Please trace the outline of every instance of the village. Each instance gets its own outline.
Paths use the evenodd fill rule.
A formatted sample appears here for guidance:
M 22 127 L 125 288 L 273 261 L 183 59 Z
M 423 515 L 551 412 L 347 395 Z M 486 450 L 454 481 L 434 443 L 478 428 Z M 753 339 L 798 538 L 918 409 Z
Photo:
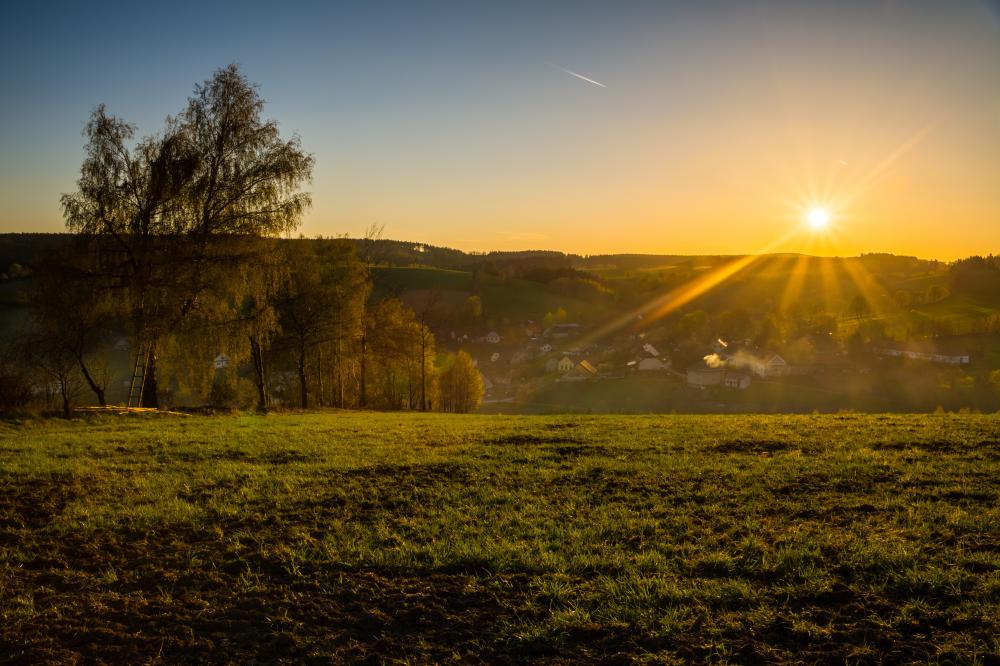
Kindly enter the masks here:
M 522 326 L 509 328 L 506 336 L 493 329 L 477 336 L 455 331 L 449 334 L 451 344 L 471 352 L 485 386 L 484 405 L 511 405 L 530 401 L 533 393 L 560 385 L 613 383 L 640 377 L 695 399 L 709 399 L 723 407 L 740 393 L 764 385 L 827 385 L 833 376 L 846 386 L 852 376 L 865 377 L 873 372 L 870 362 L 863 362 L 827 341 L 823 344 L 804 339 L 782 350 L 758 348 L 751 340 L 727 340 L 718 338 L 693 350 L 690 341 L 675 344 L 662 331 L 633 332 L 595 341 L 591 327 L 577 323 L 559 323 L 546 327 L 528 319 Z M 942 350 L 930 343 L 909 343 L 869 349 L 864 361 L 926 364 L 941 368 L 969 365 L 973 359 L 967 351 Z

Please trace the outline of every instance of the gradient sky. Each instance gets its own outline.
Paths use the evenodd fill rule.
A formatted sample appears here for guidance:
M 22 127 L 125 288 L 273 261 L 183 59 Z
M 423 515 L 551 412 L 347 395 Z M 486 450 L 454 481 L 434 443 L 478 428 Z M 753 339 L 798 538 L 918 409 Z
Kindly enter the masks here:
M 945 259 L 1000 250 L 1000 7 L 996 1 L 738 2 L 249 3 L 175 2 L 136 7 L 129 3 L 3 3 L 0 21 L 0 231 L 62 231 L 59 194 L 73 190 L 83 154 L 82 127 L 98 102 L 151 134 L 183 106 L 194 85 L 228 63 L 237 61 L 269 102 L 265 110 L 315 154 L 314 205 L 300 230 L 307 235 L 360 234 L 369 224 L 384 224 L 386 236 L 472 250 L 544 248 L 583 253 L 744 253 L 775 249 L 837 255 L 881 251 Z M 800 222 L 812 206 L 827 206 L 835 219 L 829 234 L 806 233 Z M 605 86 L 570 75 L 568 69 Z

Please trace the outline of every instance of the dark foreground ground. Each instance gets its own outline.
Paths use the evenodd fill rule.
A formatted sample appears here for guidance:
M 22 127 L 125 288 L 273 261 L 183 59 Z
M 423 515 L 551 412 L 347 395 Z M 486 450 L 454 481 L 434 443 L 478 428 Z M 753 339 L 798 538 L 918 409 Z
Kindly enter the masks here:
M 1000 418 L 993 416 L 607 417 L 511 417 L 331 413 L 261 417 L 118 417 L 0 424 L 0 658 L 30 662 L 517 662 L 925 662 L 1000 663 Z

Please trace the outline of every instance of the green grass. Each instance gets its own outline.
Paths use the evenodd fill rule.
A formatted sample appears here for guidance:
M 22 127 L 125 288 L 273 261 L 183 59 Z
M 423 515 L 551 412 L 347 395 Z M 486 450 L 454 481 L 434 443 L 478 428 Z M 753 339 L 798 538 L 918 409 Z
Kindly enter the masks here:
M 937 303 L 922 306 L 914 309 L 917 313 L 937 318 L 958 322 L 969 321 L 976 321 L 997 314 L 997 309 L 994 305 L 982 302 L 973 298 L 965 296 L 951 296 L 946 299 Z
M 425 290 L 458 291 L 467 292 L 471 290 L 472 282 L 472 276 L 470 272 L 424 267 L 380 267 L 375 270 L 375 282 L 377 287 L 382 288 L 390 292 L 396 292 L 402 290 Z
M 492 662 L 677 661 L 818 663 L 927 661 L 985 663 L 1000 659 L 1000 418 L 993 416 L 576 416 L 520 417 L 329 413 L 262 417 L 104 417 L 71 422 L 31 421 L 0 426 L 0 653 L 21 661 L 317 661 Z

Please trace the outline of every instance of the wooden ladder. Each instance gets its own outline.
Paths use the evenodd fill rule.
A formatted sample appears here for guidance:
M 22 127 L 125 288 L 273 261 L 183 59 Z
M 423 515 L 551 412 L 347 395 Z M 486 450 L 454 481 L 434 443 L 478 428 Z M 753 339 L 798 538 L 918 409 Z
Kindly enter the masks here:
M 145 347 L 139 346 L 136 355 L 127 400 L 127 408 L 141 407 L 144 388 L 146 383 L 146 376 L 152 351 L 151 347 Z

